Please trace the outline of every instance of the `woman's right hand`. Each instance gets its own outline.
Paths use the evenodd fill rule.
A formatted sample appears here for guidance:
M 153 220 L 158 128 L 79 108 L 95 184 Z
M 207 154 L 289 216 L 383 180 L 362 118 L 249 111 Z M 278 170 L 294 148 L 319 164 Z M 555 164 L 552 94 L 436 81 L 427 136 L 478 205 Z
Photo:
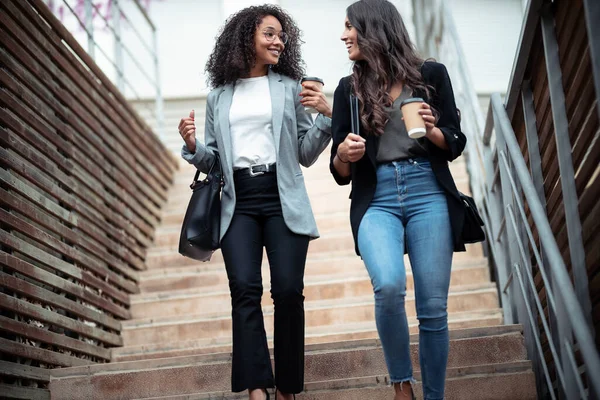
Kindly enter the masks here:
M 337 156 L 342 163 L 355 162 L 359 160 L 364 156 L 366 148 L 365 145 L 366 140 L 362 137 L 353 133 L 349 133 L 345 139 L 338 147 L 337 152 Z
M 196 140 L 195 135 L 196 129 L 194 119 L 194 110 L 192 110 L 189 115 L 189 117 L 181 118 L 178 128 L 179 132 L 185 143 L 190 153 L 195 153 L 196 149 Z

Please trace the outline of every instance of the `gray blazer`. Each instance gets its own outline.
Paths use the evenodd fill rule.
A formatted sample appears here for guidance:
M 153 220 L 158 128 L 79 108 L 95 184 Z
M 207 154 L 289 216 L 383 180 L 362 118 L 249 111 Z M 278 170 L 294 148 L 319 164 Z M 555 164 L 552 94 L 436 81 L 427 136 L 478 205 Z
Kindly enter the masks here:
M 304 111 L 304 107 L 300 102 L 301 87 L 297 81 L 269 70 L 268 76 L 272 106 L 272 124 L 276 150 L 277 167 L 276 171 L 283 216 L 287 226 L 292 232 L 314 238 L 319 236 L 306 188 L 302 171 L 299 164 L 308 167 L 314 163 L 331 140 L 331 119 L 319 114 L 313 123 L 310 114 Z M 196 152 L 191 154 L 185 144 L 182 149 L 182 157 L 204 173 L 208 171 L 214 159 L 214 153 L 218 151 L 223 169 L 225 185 L 222 192 L 220 233 L 222 239 L 230 224 L 235 208 L 236 201 L 233 176 L 231 137 L 229 126 L 229 114 L 234 89 L 232 83 L 211 91 L 207 98 L 205 130 L 205 142 L 203 146 L 196 138 Z

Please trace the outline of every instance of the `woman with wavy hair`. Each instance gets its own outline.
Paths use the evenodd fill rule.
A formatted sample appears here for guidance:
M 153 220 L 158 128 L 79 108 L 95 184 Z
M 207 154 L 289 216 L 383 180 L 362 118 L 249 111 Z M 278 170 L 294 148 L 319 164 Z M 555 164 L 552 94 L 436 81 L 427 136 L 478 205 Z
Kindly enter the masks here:
M 185 142 L 182 157 L 205 173 L 219 155 L 224 178 L 221 208 L 221 248 L 228 277 L 232 301 L 233 355 L 232 366 L 232 392 L 248 391 L 250 399 L 269 399 L 267 388 L 276 387 L 276 398 L 291 399 L 304 388 L 304 334 L 303 277 L 309 240 L 319 237 L 300 166 L 309 167 L 331 141 L 331 108 L 319 87 L 310 83 L 298 84 L 304 72 L 300 55 L 300 32 L 291 17 L 276 5 L 262 5 L 243 9 L 229 18 L 219 35 L 206 67 L 212 89 L 207 98 L 204 145 L 197 140 L 193 111 L 179 122 L 179 131 Z M 263 247 L 266 248 L 271 274 L 271 296 L 274 302 L 274 336 L 275 379 L 272 370 L 261 306 L 263 288 L 261 270 Z M 304 106 L 315 108 L 320 113 L 313 121 Z
M 342 78 L 334 94 L 333 123 L 333 144 L 331 154 L 330 170 L 339 185 L 352 184 L 350 220 L 357 254 L 362 257 L 371 279 L 374 291 L 376 323 L 396 400 L 414 398 L 409 326 L 405 310 L 406 272 L 403 255 L 408 252 L 413 277 L 419 333 L 419 355 L 424 397 L 429 400 L 443 399 L 449 345 L 447 303 L 453 251 L 465 251 L 461 233 L 465 213 L 447 163 L 460 155 L 466 145 L 466 137 L 461 131 L 450 79 L 443 64 L 423 60 L 417 55 L 398 10 L 390 2 L 383 0 L 361 0 L 349 6 L 341 39 L 346 45 L 350 60 L 354 61 L 352 75 Z M 426 127 L 426 135 L 419 139 L 409 138 L 399 104 L 410 96 L 424 99 L 420 111 Z M 351 95 L 358 101 L 360 136 L 351 130 Z

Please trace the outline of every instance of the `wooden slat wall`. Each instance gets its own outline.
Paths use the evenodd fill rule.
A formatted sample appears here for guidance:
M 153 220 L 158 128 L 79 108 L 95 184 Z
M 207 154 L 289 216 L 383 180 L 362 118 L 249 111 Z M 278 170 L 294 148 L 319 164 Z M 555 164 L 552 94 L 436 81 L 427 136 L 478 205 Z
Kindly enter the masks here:
M 18 398 L 47 398 L 48 369 L 110 361 L 110 347 L 122 345 L 120 320 L 129 319 L 129 294 L 137 292 L 137 271 L 144 269 L 145 252 L 152 240 L 177 162 L 123 97 L 41 0 L 9 0 L 0 2 L 0 344 L 0 390 L 2 394 Z
M 582 0 L 557 0 L 555 4 L 555 16 L 556 30 L 565 96 L 573 161 L 588 274 L 590 297 L 592 301 L 592 317 L 596 332 L 596 342 L 600 349 L 600 256 L 600 149 L 600 127 L 597 110 L 598 99 L 592 83 L 592 69 Z M 548 217 L 556 239 L 568 269 L 571 268 L 555 136 L 541 30 L 538 26 L 524 79 L 531 81 L 535 107 Z M 522 104 L 519 99 L 512 123 L 526 161 L 529 166 L 529 160 Z M 537 265 L 534 272 L 539 294 L 547 312 L 546 293 Z M 543 342 L 547 360 L 552 364 L 546 337 Z

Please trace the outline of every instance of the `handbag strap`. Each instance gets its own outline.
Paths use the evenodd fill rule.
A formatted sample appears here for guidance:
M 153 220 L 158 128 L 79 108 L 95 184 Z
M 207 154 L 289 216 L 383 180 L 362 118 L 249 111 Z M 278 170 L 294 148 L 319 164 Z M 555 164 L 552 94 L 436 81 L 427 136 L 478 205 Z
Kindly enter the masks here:
M 213 172 L 218 165 L 219 170 L 221 170 L 220 163 L 220 159 L 218 153 L 215 153 L 215 156 L 210 168 L 207 174 L 207 177 L 213 176 Z M 192 183 L 190 187 L 194 188 L 194 186 L 198 180 L 200 174 L 200 170 L 198 169 L 197 169 Z M 220 177 L 221 182 L 223 182 L 223 178 L 222 173 Z

